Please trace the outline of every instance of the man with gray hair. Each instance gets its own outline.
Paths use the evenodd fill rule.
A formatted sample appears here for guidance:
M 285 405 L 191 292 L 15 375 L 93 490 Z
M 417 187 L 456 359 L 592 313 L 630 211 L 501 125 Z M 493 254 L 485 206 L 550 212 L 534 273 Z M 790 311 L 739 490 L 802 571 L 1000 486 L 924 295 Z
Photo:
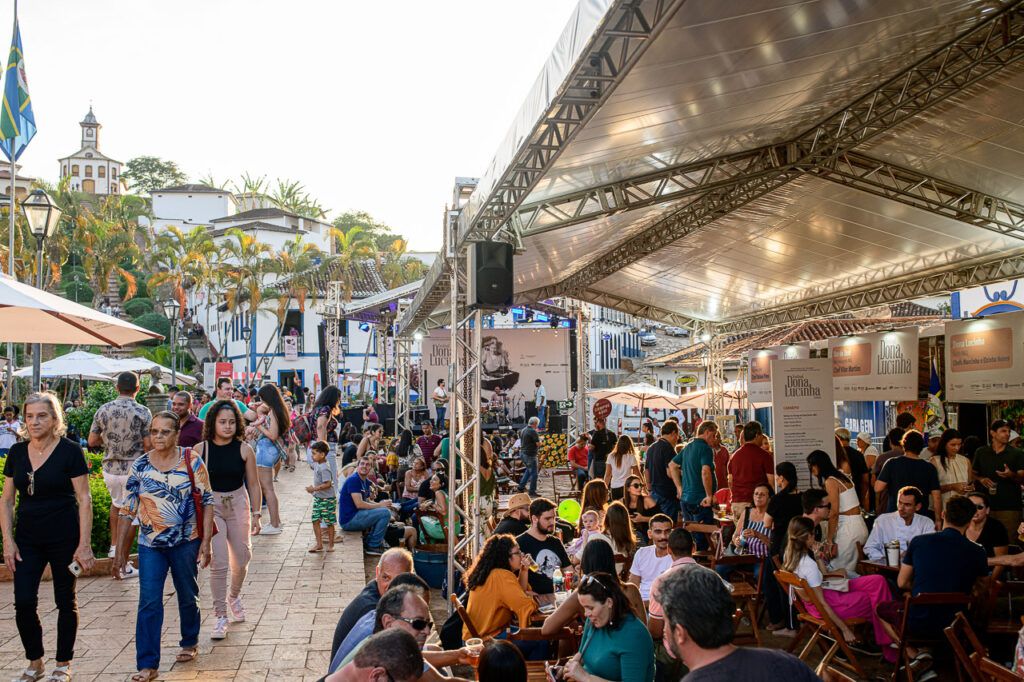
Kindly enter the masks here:
M 374 610 L 383 594 L 387 591 L 392 580 L 399 574 L 413 572 L 413 557 L 408 551 L 398 548 L 393 548 L 384 552 L 380 557 L 376 566 L 374 579 L 369 581 L 364 588 L 348 605 L 344 610 L 336 626 L 332 642 L 331 657 L 333 659 L 338 649 L 352 628 L 363 615 Z
M 663 605 L 665 620 L 663 643 L 671 654 L 685 663 L 690 671 L 681 682 L 708 682 L 733 679 L 749 682 L 773 682 L 784 679 L 790 682 L 808 682 L 821 680 L 809 667 L 797 658 L 780 650 L 736 647 L 733 643 L 735 632 L 733 620 L 735 605 L 731 595 L 723 581 L 713 570 L 697 565 L 684 565 L 665 575 L 659 586 L 659 601 Z
M 383 679 L 399 682 L 414 682 L 422 676 L 424 661 L 415 638 L 407 632 L 396 629 L 388 629 L 372 635 L 349 664 L 328 676 L 325 682 L 371 682 Z
M 540 422 L 537 416 L 529 418 L 527 425 L 520 433 L 520 456 L 525 467 L 525 471 L 518 485 L 518 492 L 524 492 L 529 482 L 529 494 L 533 497 L 537 496 L 538 460 L 539 443 L 540 438 L 537 430 Z

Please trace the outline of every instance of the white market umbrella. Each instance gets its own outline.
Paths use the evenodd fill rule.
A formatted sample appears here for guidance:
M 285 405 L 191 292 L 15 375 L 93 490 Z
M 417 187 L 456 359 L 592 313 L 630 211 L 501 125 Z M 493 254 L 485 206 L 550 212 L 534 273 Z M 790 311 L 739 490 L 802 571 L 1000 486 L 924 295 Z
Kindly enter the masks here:
M 106 345 L 119 347 L 129 344 L 163 337 L 156 333 L 23 283 L 19 282 L 7 275 L 0 275 L 0 342 L 56 344 Z
M 746 401 L 747 394 L 746 383 L 742 379 L 723 383 L 723 391 L 722 410 L 740 410 L 747 409 L 749 405 Z M 694 409 L 707 410 L 708 389 L 705 388 L 683 394 L 679 396 L 680 407 L 684 409 Z M 757 408 L 771 406 L 770 402 L 765 403 L 753 403 L 753 407 Z
M 651 409 L 676 409 L 679 405 L 680 396 L 645 382 L 641 382 L 612 388 L 594 390 L 589 393 L 589 397 L 596 400 L 607 399 L 612 403 L 633 406 L 641 410 L 645 407 Z
M 75 377 L 90 378 L 98 380 L 110 380 L 112 375 L 120 371 L 117 365 L 117 360 L 100 355 L 84 351 L 75 351 L 41 363 L 40 369 L 42 377 L 52 378 L 59 377 Z M 14 372 L 15 377 L 30 377 L 33 369 L 29 366 Z
M 163 378 L 169 379 L 172 375 L 172 370 L 169 368 L 143 357 L 129 357 L 131 358 L 112 359 L 118 368 L 114 371 L 118 373 L 126 371 L 145 372 L 155 369 L 159 370 Z M 178 382 L 190 385 L 196 385 L 198 382 L 195 378 L 181 371 L 177 371 L 176 378 Z

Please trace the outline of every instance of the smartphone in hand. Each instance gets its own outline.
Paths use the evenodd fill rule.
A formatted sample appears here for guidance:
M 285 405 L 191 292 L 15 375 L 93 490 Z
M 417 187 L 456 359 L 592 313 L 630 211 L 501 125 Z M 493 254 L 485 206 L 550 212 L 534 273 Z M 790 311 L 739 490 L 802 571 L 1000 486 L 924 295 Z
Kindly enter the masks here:
M 82 572 L 82 568 L 77 560 L 73 560 L 71 564 L 68 566 L 68 570 L 76 577 L 80 576 Z

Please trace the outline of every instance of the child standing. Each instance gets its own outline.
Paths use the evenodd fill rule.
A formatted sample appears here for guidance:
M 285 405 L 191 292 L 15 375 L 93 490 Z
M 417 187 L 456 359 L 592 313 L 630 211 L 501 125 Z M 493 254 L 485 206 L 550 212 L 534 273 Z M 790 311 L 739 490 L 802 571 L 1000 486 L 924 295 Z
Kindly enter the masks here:
M 329 450 L 328 443 L 321 441 L 315 441 L 311 447 L 311 454 L 313 461 L 313 485 L 306 488 L 307 492 L 313 495 L 312 524 L 316 545 L 308 550 L 311 554 L 323 551 L 322 526 L 326 528 L 328 545 L 326 551 L 334 552 L 337 494 L 334 475 L 327 461 Z

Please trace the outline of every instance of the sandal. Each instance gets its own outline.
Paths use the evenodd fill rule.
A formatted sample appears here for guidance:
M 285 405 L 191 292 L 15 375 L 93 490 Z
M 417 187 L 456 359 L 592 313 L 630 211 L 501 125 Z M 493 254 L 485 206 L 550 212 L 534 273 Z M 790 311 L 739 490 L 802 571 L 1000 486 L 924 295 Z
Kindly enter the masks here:
M 157 679 L 159 672 L 154 669 L 143 669 L 135 674 L 130 678 L 130 682 L 148 682 Z
M 69 666 L 59 666 L 54 668 L 52 672 L 45 678 L 44 682 L 70 682 L 72 678 L 69 670 Z
M 43 678 L 45 674 L 45 670 L 37 670 L 33 668 L 25 668 L 18 678 L 12 678 L 11 682 L 35 682 Z
M 175 660 L 179 663 L 189 662 L 195 660 L 198 654 L 198 647 L 183 647 L 176 656 Z
M 310 553 L 319 553 L 323 551 L 323 547 L 314 547 L 316 546 L 309 548 L 308 551 Z

